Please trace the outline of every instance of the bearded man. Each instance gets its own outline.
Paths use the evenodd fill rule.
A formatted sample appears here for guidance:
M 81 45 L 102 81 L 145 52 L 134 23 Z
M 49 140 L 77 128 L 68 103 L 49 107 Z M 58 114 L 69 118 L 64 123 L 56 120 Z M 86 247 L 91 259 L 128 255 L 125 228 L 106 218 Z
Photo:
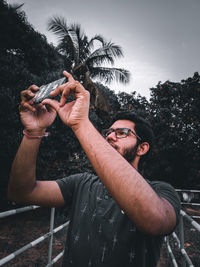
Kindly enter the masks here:
M 9 198 L 19 203 L 31 204 L 54 207 L 67 206 L 71 208 L 70 223 L 67 236 L 65 252 L 63 260 L 63 266 L 84 267 L 88 266 L 99 267 L 123 267 L 127 266 L 141 267 L 156 266 L 160 253 L 163 237 L 173 231 L 179 221 L 180 201 L 173 187 L 166 183 L 158 181 L 148 181 L 139 173 L 138 168 L 140 160 L 149 150 L 152 138 L 152 130 L 146 121 L 131 112 L 119 113 L 114 119 L 109 129 L 103 130 L 103 136 L 97 131 L 89 119 L 89 92 L 68 73 L 64 71 L 64 75 L 68 78 L 68 82 L 55 89 L 51 95 L 53 98 L 62 92 L 60 102 L 54 99 L 46 99 L 39 105 L 31 106 L 28 101 L 33 98 L 39 87 L 33 85 L 21 93 L 22 100 L 19 108 L 22 123 L 24 127 L 24 136 L 12 166 L 8 191 Z M 35 175 L 37 154 L 42 137 L 46 135 L 46 128 L 52 124 L 55 118 L 57 113 L 63 122 L 73 130 L 94 169 L 97 176 L 89 173 L 81 173 L 53 181 L 45 181 L 37 179 Z M 65 102 L 71 93 L 75 96 L 75 100 L 71 102 Z

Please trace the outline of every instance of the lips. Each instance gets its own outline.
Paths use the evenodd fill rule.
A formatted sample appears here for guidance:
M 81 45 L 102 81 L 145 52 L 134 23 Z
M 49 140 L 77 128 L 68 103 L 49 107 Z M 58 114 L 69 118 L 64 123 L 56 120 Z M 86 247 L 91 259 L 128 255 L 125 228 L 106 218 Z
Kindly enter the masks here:
M 118 146 L 115 144 L 111 142 L 108 143 L 113 147 L 113 148 L 117 150 Z

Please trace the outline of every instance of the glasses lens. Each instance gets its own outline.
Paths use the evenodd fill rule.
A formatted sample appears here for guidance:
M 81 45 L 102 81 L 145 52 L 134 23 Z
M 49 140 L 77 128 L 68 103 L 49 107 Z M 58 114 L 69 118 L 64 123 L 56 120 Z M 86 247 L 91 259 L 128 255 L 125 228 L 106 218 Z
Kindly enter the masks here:
M 117 128 L 116 133 L 117 138 L 123 138 L 127 137 L 128 131 L 125 129 L 118 129 Z

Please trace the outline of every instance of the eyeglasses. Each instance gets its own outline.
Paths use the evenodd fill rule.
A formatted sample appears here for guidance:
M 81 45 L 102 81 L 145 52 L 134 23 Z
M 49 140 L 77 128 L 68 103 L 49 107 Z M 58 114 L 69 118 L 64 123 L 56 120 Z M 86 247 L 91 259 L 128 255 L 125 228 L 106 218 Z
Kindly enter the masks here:
M 111 129 L 106 129 L 102 130 L 102 136 L 103 134 L 104 138 L 107 138 L 113 131 L 115 134 L 116 138 L 120 139 L 121 138 L 125 138 L 127 137 L 129 132 L 130 132 L 136 136 L 140 141 L 142 140 L 137 134 L 130 129 L 128 128 L 119 128 L 115 129 L 109 128 Z

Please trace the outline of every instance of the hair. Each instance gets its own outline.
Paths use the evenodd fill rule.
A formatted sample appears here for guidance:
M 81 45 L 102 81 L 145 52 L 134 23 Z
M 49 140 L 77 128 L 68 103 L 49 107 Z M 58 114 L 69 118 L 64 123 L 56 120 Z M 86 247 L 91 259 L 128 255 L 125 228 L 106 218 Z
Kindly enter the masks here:
M 135 125 L 134 129 L 135 129 L 136 134 L 142 139 L 140 142 L 148 142 L 150 146 L 150 148 L 153 144 L 154 135 L 153 132 L 151 124 L 143 118 L 134 112 L 128 111 L 124 111 L 118 113 L 113 117 L 111 125 L 116 121 L 119 120 L 127 120 L 132 121 Z

